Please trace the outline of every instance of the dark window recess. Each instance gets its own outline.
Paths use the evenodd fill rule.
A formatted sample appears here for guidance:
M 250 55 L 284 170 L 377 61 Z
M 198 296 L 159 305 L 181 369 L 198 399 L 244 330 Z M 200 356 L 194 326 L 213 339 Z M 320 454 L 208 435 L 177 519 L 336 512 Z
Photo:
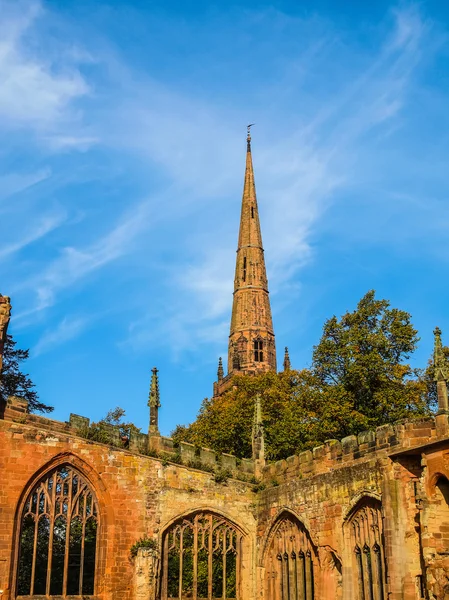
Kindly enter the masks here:
M 379 502 L 372 499 L 367 499 L 361 505 L 350 521 L 352 528 L 352 538 L 354 545 L 354 549 L 356 570 L 355 575 L 357 579 L 354 583 L 357 590 L 357 600 L 384 600 L 385 572 L 383 550 L 383 541 L 381 507 Z
M 94 594 L 95 567 L 97 543 L 98 511 L 96 499 L 86 480 L 76 471 L 69 466 L 62 466 L 44 476 L 29 494 L 22 514 L 17 582 L 17 592 L 18 596 L 74 597 L 89 597 Z
M 251 218 L 254 218 L 254 208 L 252 205 L 251 210 Z
M 163 565 L 161 597 L 163 600 L 206 599 L 234 600 L 240 597 L 239 589 L 242 534 L 228 521 L 222 517 L 205 512 L 200 512 L 195 515 L 187 516 L 173 525 L 165 532 L 163 544 Z
M 255 362 L 263 362 L 263 341 L 259 340 L 255 340 L 254 343 L 254 358 Z
M 243 274 L 242 279 L 244 283 L 246 280 L 246 273 L 247 263 L 247 259 L 245 256 L 243 259 Z

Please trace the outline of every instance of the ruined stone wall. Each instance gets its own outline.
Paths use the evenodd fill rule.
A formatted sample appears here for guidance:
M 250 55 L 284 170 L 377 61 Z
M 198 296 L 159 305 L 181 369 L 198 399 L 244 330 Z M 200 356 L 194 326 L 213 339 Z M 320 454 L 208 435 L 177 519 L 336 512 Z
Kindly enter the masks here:
M 254 494 L 247 483 L 230 479 L 223 483 L 215 483 L 214 475 L 97 443 L 92 443 L 65 433 L 22 423 L 0 420 L 0 587 L 2 600 L 14 597 L 11 590 L 18 530 L 18 508 L 30 482 L 36 475 L 60 464 L 68 463 L 80 471 L 91 484 L 97 497 L 100 510 L 100 534 L 97 579 L 99 597 L 105 600 L 130 600 L 135 598 L 135 562 L 130 557 L 131 546 L 142 537 L 154 538 L 159 543 L 165 526 L 181 515 L 201 509 L 207 509 L 225 515 L 245 532 L 243 555 L 246 573 L 242 589 L 242 599 L 254 598 L 252 569 L 255 562 L 253 543 L 255 537 Z
M 162 437 L 158 443 L 164 451 L 164 459 L 139 454 L 139 444 L 134 440 L 128 450 L 85 440 L 74 434 L 82 424 L 75 416 L 67 424 L 21 413 L 19 400 L 13 400 L 4 420 L 0 419 L 0 591 L 1 600 L 11 600 L 17 548 L 18 512 L 30 484 L 54 466 L 68 463 L 79 470 L 90 483 L 97 497 L 100 509 L 100 532 L 97 571 L 98 600 L 156 600 L 161 566 L 160 548 L 164 530 L 179 517 L 203 510 L 226 516 L 243 531 L 241 600 L 278 600 L 266 585 L 270 577 L 267 556 L 279 524 L 286 516 L 296 520 L 309 537 L 314 556 L 313 576 L 316 600 L 356 600 L 360 597 L 351 529 L 354 516 L 364 506 L 374 514 L 378 505 L 381 516 L 382 559 L 385 563 L 385 600 L 449 600 L 449 438 L 446 425 L 431 419 L 388 426 L 339 441 L 332 440 L 315 449 L 265 467 L 258 485 L 231 478 L 218 483 L 215 474 L 170 462 L 170 451 L 182 454 L 184 462 L 200 460 L 201 465 L 218 466 L 216 453 L 182 444 L 180 449 L 171 448 L 171 440 Z M 130 555 L 132 544 L 144 537 L 157 541 L 157 551 L 139 550 L 134 560 Z M 234 456 L 220 458 L 219 466 L 237 467 Z M 251 463 L 238 467 L 251 471 Z

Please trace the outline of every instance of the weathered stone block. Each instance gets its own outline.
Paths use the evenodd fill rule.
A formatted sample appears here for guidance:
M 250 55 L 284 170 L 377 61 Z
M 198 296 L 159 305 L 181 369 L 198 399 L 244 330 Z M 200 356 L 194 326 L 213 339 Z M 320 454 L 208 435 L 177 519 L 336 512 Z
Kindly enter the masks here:
M 192 444 L 185 442 L 180 442 L 180 451 L 181 457 L 184 463 L 187 464 L 191 461 L 194 461 L 196 458 L 195 446 Z
M 314 460 L 318 460 L 324 458 L 326 455 L 326 445 L 322 445 L 317 447 L 313 448 L 312 452 L 313 458 Z
M 221 455 L 221 465 L 224 470 L 228 470 L 232 472 L 236 470 L 236 457 L 229 454 L 224 453 L 222 454 Z
M 341 442 L 342 446 L 342 453 L 345 455 L 358 451 L 358 443 L 357 438 L 355 435 L 351 435 L 351 436 L 344 437 Z
M 199 457 L 202 463 L 209 466 L 214 467 L 217 465 L 217 456 L 215 452 L 213 450 L 207 449 L 202 448 L 200 451 L 200 457 Z
M 72 413 L 70 413 L 69 420 L 69 424 L 71 428 L 79 430 L 81 429 L 88 428 L 90 424 L 90 420 L 89 418 Z
M 248 474 L 254 474 L 254 470 L 255 466 L 254 465 L 254 461 L 251 459 L 245 459 L 245 458 L 241 460 L 240 469 L 243 473 Z

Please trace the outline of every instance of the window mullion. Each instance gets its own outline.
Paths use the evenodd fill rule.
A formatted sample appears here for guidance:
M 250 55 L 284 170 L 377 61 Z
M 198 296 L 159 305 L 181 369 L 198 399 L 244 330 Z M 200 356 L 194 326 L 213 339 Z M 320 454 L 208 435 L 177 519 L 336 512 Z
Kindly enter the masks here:
M 56 504 L 55 500 L 56 496 L 56 492 L 57 472 L 55 472 L 53 476 L 53 484 L 51 492 L 51 501 L 49 507 L 48 513 L 49 519 L 49 540 L 48 547 L 47 568 L 46 591 L 46 596 L 50 595 L 51 575 L 52 570 L 53 548 L 54 525 L 55 523 L 55 510 Z M 48 481 L 46 487 L 48 492 Z

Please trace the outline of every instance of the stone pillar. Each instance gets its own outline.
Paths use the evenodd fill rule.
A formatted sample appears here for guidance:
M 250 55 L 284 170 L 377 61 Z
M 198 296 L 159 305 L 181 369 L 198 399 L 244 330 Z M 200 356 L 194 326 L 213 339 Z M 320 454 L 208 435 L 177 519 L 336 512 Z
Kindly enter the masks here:
M 135 593 L 134 600 L 155 600 L 158 596 L 160 576 L 160 562 L 157 550 L 145 548 L 139 548 L 135 559 L 134 586 Z
M 261 399 L 258 394 L 256 397 L 252 433 L 252 451 L 255 468 L 255 476 L 259 478 L 266 463 L 265 459 L 264 440 L 264 433 L 262 419 Z
M 150 449 L 158 449 L 160 444 L 159 442 L 160 434 L 158 423 L 158 412 L 161 405 L 160 401 L 160 397 L 158 377 L 158 370 L 155 366 L 152 370 L 149 399 L 148 404 L 150 411 L 150 416 L 148 434 L 148 444 Z
M 449 431 L 448 417 L 449 413 L 448 391 L 447 384 L 449 377 L 449 362 L 444 351 L 441 338 L 441 330 L 437 327 L 434 331 L 434 378 L 437 387 L 438 409 L 436 417 L 436 423 L 437 435 L 440 437 L 447 435 Z

